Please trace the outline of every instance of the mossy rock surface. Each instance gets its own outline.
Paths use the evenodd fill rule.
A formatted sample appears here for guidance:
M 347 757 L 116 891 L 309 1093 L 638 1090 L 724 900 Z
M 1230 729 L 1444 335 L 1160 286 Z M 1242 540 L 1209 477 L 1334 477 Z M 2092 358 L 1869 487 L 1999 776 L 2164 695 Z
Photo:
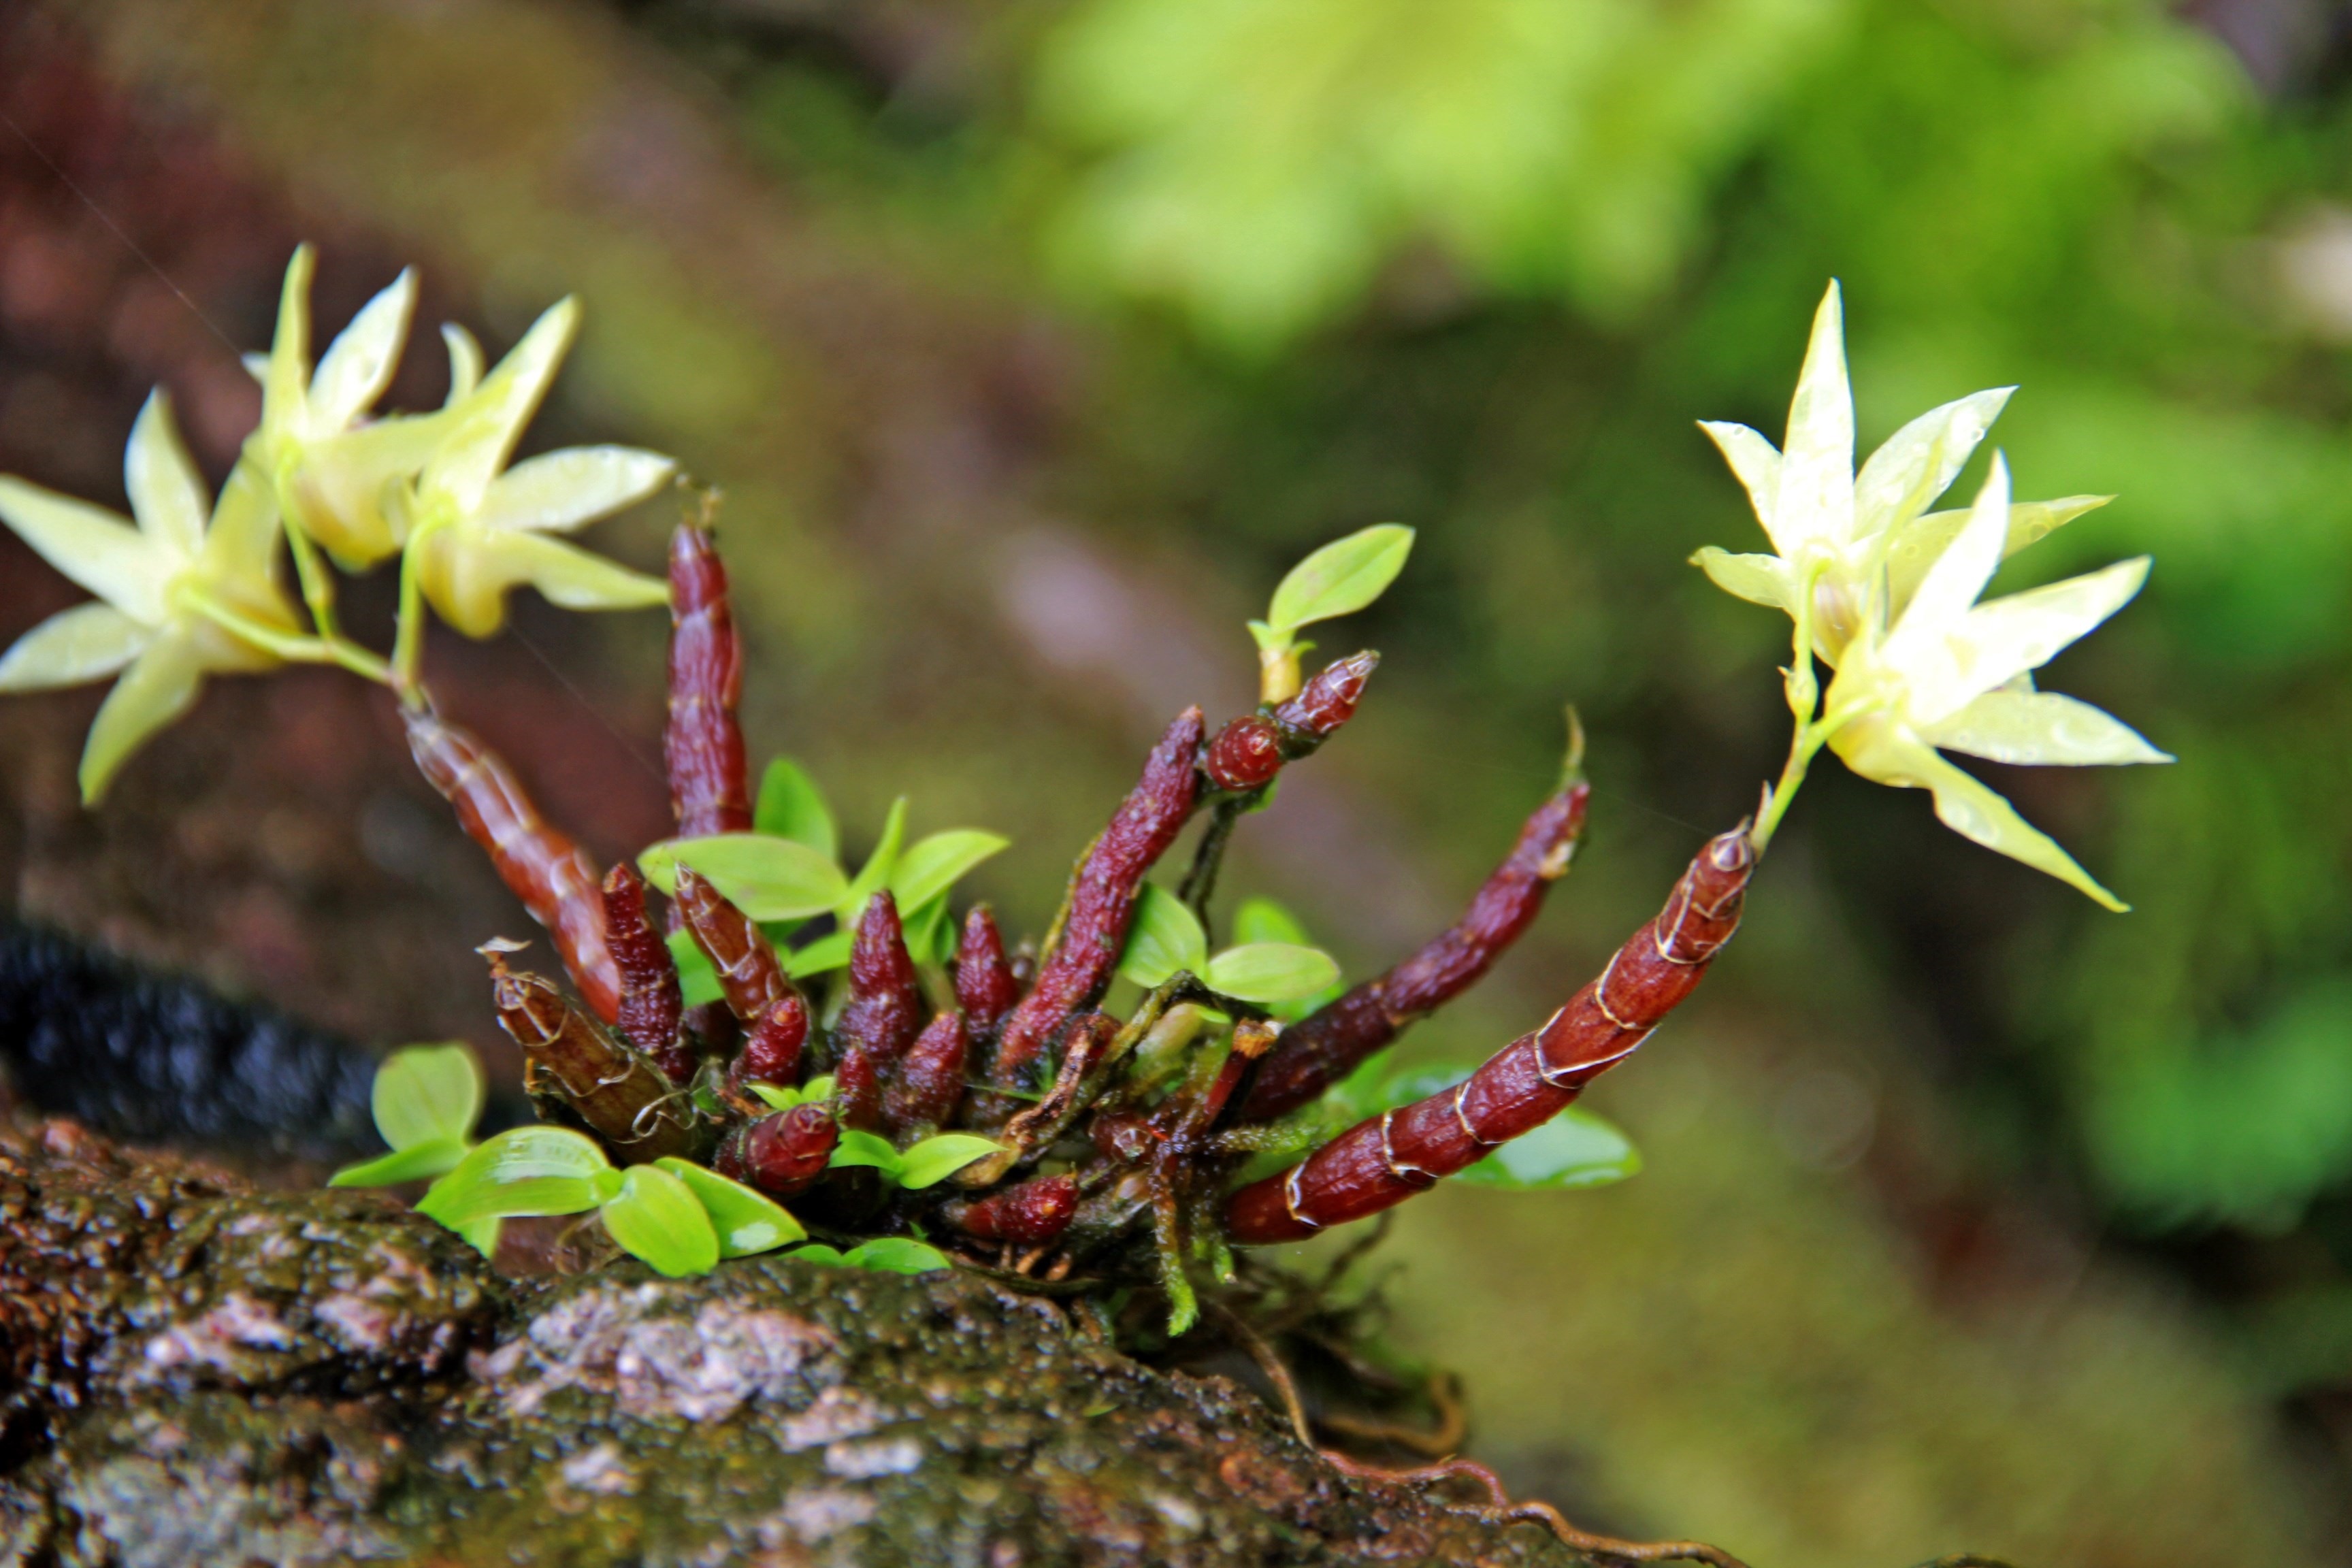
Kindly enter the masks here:
M 1303 1447 L 1255 1397 L 1226 1382 L 1156 1373 L 1078 1333 L 1059 1308 L 953 1275 L 904 1277 L 749 1258 L 697 1279 L 664 1280 L 632 1263 L 566 1279 L 503 1278 L 446 1232 L 371 1194 L 271 1194 L 170 1156 L 131 1154 L 63 1122 L 0 1134 L 0 1342 L 5 1348 L 5 1440 L 0 1454 L 0 1563 L 150 1568 L 185 1564 L 959 1564 L 1584 1563 L 1536 1525 L 1492 1526 L 1402 1487 L 1349 1479 Z

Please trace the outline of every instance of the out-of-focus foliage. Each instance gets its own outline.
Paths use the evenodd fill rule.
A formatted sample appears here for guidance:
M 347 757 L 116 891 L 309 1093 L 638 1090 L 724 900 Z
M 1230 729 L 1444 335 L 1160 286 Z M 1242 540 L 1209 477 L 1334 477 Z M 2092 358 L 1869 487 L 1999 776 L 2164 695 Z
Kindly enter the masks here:
M 1484 285 L 1517 293 L 1559 294 L 1612 315 L 1655 294 L 1700 226 L 1707 187 L 1840 27 L 1852 0 L 1088 0 L 1051 37 L 1039 62 L 1038 104 L 1055 132 L 1097 155 L 1059 207 L 1053 239 L 1072 272 L 1177 303 L 1228 343 L 1263 351 L 1349 310 L 1402 247 L 1429 241 Z

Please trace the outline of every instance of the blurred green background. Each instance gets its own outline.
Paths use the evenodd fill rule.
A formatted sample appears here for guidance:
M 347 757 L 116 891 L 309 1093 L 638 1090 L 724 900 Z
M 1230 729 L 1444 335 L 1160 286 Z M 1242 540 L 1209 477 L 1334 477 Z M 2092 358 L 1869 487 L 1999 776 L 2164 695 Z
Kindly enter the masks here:
M 1251 825 L 1226 884 L 1289 901 L 1358 974 L 1388 963 L 1452 913 L 1556 766 L 1562 703 L 1592 730 L 1594 826 L 1538 933 L 1475 998 L 1415 1038 L 1433 1058 L 1470 1057 L 1528 1027 L 1589 973 L 1666 888 L 1692 847 L 1730 825 L 1785 745 L 1779 616 L 1727 599 L 1684 563 L 1696 546 L 1762 547 L 1699 418 L 1752 423 L 1778 438 L 1814 300 L 1843 281 L 1864 447 L 1938 401 L 2019 384 L 1995 438 L 2028 495 L 2117 494 L 2011 568 L 2022 586 L 2128 554 L 2154 553 L 2149 590 L 2045 682 L 2121 715 L 2180 761 L 2118 773 L 1983 770 L 2137 909 L 2110 915 L 1937 827 L 1922 795 L 1864 786 L 1825 765 L 1778 843 L 1718 978 L 1594 1099 L 1644 1146 L 1635 1182 L 1589 1195 L 1446 1192 L 1408 1209 L 1386 1256 L 1397 1340 L 1468 1376 L 1475 1452 L 1591 1522 L 1718 1540 L 1763 1568 L 1887 1568 L 1965 1546 L 2044 1566 L 2352 1563 L 2352 11 L 2320 0 L 160 0 L 0 4 L 0 466 L 98 496 L 146 381 L 173 383 L 216 474 L 251 420 L 229 351 L 265 342 L 277 268 L 293 237 L 326 243 L 320 314 L 330 323 L 415 259 L 428 305 L 504 344 L 550 298 L 577 290 L 590 329 L 543 437 L 622 438 L 677 452 L 729 489 L 727 545 L 751 630 L 754 751 L 802 755 L 870 835 L 892 794 L 909 792 L 918 825 L 995 826 L 1018 847 L 975 879 L 1018 926 L 1048 914 L 1067 857 L 1089 836 L 1166 716 L 1192 700 L 1238 711 L 1253 676 L 1243 621 L 1289 561 L 1322 539 L 1396 519 L 1421 531 L 1405 580 L 1329 649 L 1355 639 L 1387 655 L 1362 718 Z M 628 773 L 657 727 L 659 626 L 523 617 L 543 666 L 445 658 L 474 676 L 487 727 L 529 766 L 598 708 L 625 805 L 599 806 L 593 778 L 547 792 L 607 855 L 651 830 L 646 782 Z M 211 914 L 147 948 L 332 1013 L 367 966 L 366 912 L 396 896 L 421 906 L 464 893 L 469 871 L 405 872 L 373 804 L 336 828 L 388 889 L 310 939 L 359 958 L 287 955 Z M 25 907 L 141 946 L 74 867 L 108 851 L 105 819 L 63 827 L 53 772 L 70 770 L 70 705 L 10 743 Z M 338 1020 L 388 1039 L 433 1028 L 480 1035 L 478 1010 L 431 1015 L 413 985 Z M 664 520 L 606 530 L 615 553 L 649 562 Z M 400 388 L 413 405 L 437 397 L 437 347 Z

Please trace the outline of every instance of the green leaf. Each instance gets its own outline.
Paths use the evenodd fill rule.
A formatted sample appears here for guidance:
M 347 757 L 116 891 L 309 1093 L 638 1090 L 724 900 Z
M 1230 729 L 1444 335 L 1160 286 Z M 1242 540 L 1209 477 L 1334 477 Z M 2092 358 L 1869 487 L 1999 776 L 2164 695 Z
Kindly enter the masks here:
M 803 919 L 832 910 L 842 900 L 847 883 L 830 857 L 795 840 L 758 834 L 721 834 L 700 838 L 667 840 L 651 847 L 638 858 L 646 878 L 666 894 L 675 892 L 677 865 L 682 862 L 698 870 L 746 915 L 759 921 Z
M 824 1267 L 840 1267 L 845 1261 L 844 1254 L 837 1248 L 826 1244 L 814 1243 L 793 1250 L 786 1255 L 791 1259 Z
M 756 1081 L 747 1085 L 751 1091 L 776 1110 L 789 1110 L 803 1103 L 821 1102 L 832 1097 L 835 1080 L 831 1075 L 821 1075 L 796 1088 Z
M 1008 847 L 1010 840 L 999 835 L 977 829 L 953 829 L 929 835 L 908 847 L 899 858 L 887 880 L 902 912 L 921 909 L 946 892 L 975 867 Z
M 1243 944 L 1276 942 L 1304 946 L 1312 944 L 1305 927 L 1286 907 L 1268 897 L 1254 896 L 1244 900 L 1235 910 L 1234 924 L 1234 942 Z
M 837 833 L 834 818 L 821 791 L 805 771 L 791 759 L 780 757 L 771 763 L 762 774 L 754 811 L 754 831 L 794 841 L 819 852 L 828 860 L 838 859 Z
M 679 1277 L 709 1272 L 720 1257 L 720 1243 L 710 1218 L 694 1193 L 679 1177 L 653 1165 L 640 1165 L 624 1172 L 620 1192 L 602 1205 L 600 1217 L 619 1246 L 667 1277 Z
M 785 962 L 788 972 L 793 979 L 803 979 L 846 967 L 854 942 L 854 931 L 840 930 L 816 940 L 787 955 Z
M 1181 970 L 1199 973 L 1207 967 L 1207 941 L 1197 917 L 1181 900 L 1154 884 L 1144 884 L 1118 967 L 1118 974 L 1148 989 L 1159 986 Z
M 683 1003 L 690 1008 L 723 999 L 724 990 L 716 969 L 695 942 L 690 932 L 682 928 L 667 934 L 666 943 L 679 975 Z
M 951 1268 L 950 1260 L 936 1247 L 908 1237 L 891 1237 L 876 1238 L 861 1243 L 841 1257 L 841 1261 L 847 1266 L 907 1274 L 917 1274 Z
M 440 1176 L 457 1166 L 469 1152 L 467 1143 L 456 1139 L 441 1139 L 415 1143 L 367 1162 L 338 1170 L 327 1184 L 333 1187 L 370 1187 L 392 1185 Z
M 406 1047 L 394 1052 L 378 1067 L 372 1089 L 372 1109 L 376 1128 L 389 1147 L 396 1151 L 428 1142 L 467 1140 L 483 1105 L 485 1087 L 481 1068 L 468 1046 L 454 1043 Z
M 918 964 L 944 964 L 952 954 L 956 933 L 949 913 L 947 896 L 943 893 L 904 918 L 905 941 L 911 960 Z
M 1414 541 L 1414 531 L 1399 523 L 1372 526 L 1321 547 L 1292 569 L 1276 589 L 1266 619 L 1272 634 L 1277 637 L 1310 623 L 1354 613 L 1373 603 L 1402 570 Z
M 656 1166 L 677 1178 L 701 1205 L 717 1236 L 719 1257 L 728 1258 L 752 1255 L 803 1239 L 806 1231 L 788 1212 L 765 1194 L 698 1164 L 673 1156 L 654 1161 Z
M 501 1219 L 494 1215 L 481 1218 L 456 1227 L 457 1234 L 486 1258 L 495 1258 L 502 1226 Z
M 1313 995 L 1333 985 L 1339 976 L 1339 966 L 1329 955 L 1317 949 L 1284 942 L 1255 942 L 1228 949 L 1211 959 L 1202 977 L 1213 991 L 1239 1000 L 1262 1004 L 1295 1000 Z
M 898 862 L 905 837 L 908 802 L 903 795 L 894 801 L 886 818 L 883 832 L 872 854 L 833 906 L 845 928 L 853 928 L 874 894 L 888 885 Z
M 1641 1158 L 1625 1134 L 1603 1118 L 1573 1105 L 1549 1121 L 1500 1148 L 1451 1179 L 1469 1184 L 1506 1190 L 1560 1190 L 1605 1185 L 1626 1179 L 1641 1170 Z
M 828 1168 L 864 1166 L 876 1168 L 887 1179 L 895 1181 L 901 1165 L 899 1152 L 887 1140 L 871 1132 L 856 1130 L 845 1130 L 828 1163 Z
M 905 1188 L 918 1190 L 929 1187 L 964 1167 L 988 1156 L 1004 1152 L 1005 1146 L 976 1134 L 949 1132 L 923 1139 L 902 1152 L 897 1184 Z
M 573 1214 L 595 1207 L 616 1190 L 618 1178 L 600 1146 L 582 1133 L 554 1127 L 536 1126 L 509 1130 L 482 1142 L 429 1188 L 417 1210 L 456 1230 L 487 1217 Z

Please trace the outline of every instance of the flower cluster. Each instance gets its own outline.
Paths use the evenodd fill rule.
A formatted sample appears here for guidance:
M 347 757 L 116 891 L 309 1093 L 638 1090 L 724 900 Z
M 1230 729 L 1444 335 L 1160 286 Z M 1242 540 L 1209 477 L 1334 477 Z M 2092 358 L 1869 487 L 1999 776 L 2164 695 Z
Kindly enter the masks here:
M 1939 819 L 1966 837 L 2069 883 L 2113 910 L 2125 908 L 2050 838 L 2027 824 L 2000 795 L 1938 753 L 1949 750 L 2009 763 L 2044 765 L 2126 764 L 2172 760 L 2112 716 L 2072 698 L 2034 690 L 2031 672 L 2114 614 L 2139 590 L 2150 564 L 2145 557 L 1988 604 L 1977 602 L 2003 559 L 2111 499 L 2096 495 L 2014 504 L 2006 463 L 1998 453 L 1971 508 L 1931 512 L 1927 509 L 1952 484 L 2015 389 L 1985 390 L 1932 410 L 1900 428 L 1855 471 L 1853 409 L 1843 348 L 1840 291 L 1833 281 L 1819 309 L 1780 451 L 1748 426 L 1703 423 L 1746 489 L 1774 553 L 1735 554 L 1709 546 L 1693 558 L 1727 592 L 1790 613 L 1796 627 L 1788 691 L 1800 727 L 1788 770 L 1757 831 L 1766 842 L 1811 754 L 1825 743 L 1860 775 L 1894 786 L 1930 789 Z M 1836 672 L 1824 700 L 1811 667 L 1815 658 Z
M 308 300 L 314 258 L 304 246 L 289 265 L 271 353 L 247 361 L 263 389 L 263 414 L 215 502 L 210 500 L 161 391 L 149 399 L 128 444 L 125 480 L 135 521 L 11 477 L 0 477 L 0 518 L 63 574 L 99 597 L 38 625 L 0 658 L 0 691 L 31 691 L 121 676 L 90 730 L 79 771 L 84 800 L 95 803 L 129 755 L 192 705 L 205 675 L 261 670 L 284 662 L 333 662 L 394 687 L 411 707 L 419 705 L 425 605 L 468 637 L 488 637 L 503 625 L 508 592 L 526 584 L 570 609 L 625 608 L 666 604 L 667 586 L 555 538 L 644 500 L 673 479 L 671 459 L 620 446 L 570 448 L 509 465 L 578 328 L 578 304 L 569 299 L 550 309 L 487 376 L 480 349 L 461 327 L 443 327 L 453 369 L 446 405 L 428 414 L 370 416 L 397 367 L 415 308 L 415 276 L 405 271 L 368 304 L 312 366 Z M 356 574 L 399 556 L 403 592 L 394 649 L 388 660 L 346 638 L 334 616 L 334 581 L 320 555 Z M 280 580 L 281 538 L 291 553 L 310 624 L 306 630 Z

